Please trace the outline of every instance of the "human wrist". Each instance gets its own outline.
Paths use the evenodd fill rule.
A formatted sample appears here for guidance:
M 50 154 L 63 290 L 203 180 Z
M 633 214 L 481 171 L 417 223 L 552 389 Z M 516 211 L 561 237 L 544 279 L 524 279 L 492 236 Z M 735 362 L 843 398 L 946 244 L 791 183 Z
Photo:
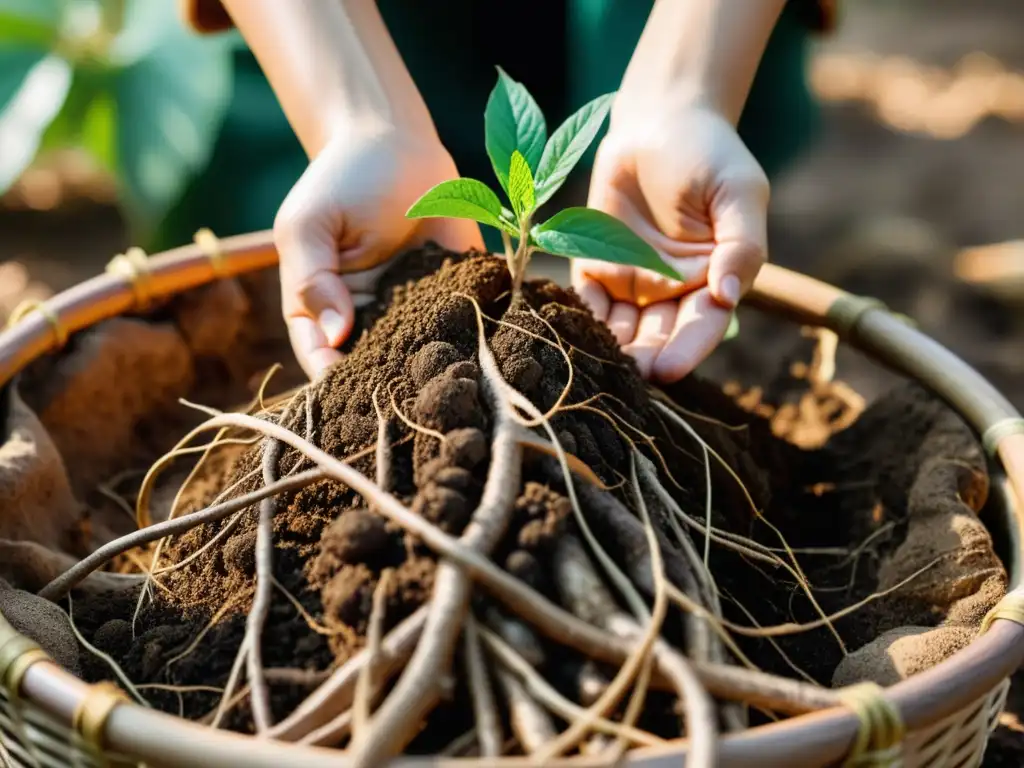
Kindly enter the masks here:
M 325 123 L 323 127 L 324 145 L 336 144 L 347 145 L 385 142 L 408 152 L 413 152 L 418 159 L 432 161 L 440 157 L 449 158 L 449 153 L 442 143 L 432 123 L 425 124 L 395 121 L 389 114 L 374 110 L 353 110 L 325 111 Z
M 287 4 L 276 0 L 223 0 L 266 75 L 308 156 L 315 157 L 339 126 L 398 125 L 420 126 L 424 130 L 433 130 L 429 113 L 404 65 L 373 0 L 290 0 Z
M 633 91 L 620 90 L 612 106 L 608 131 L 612 133 L 638 125 L 649 125 L 653 116 L 676 115 L 691 112 L 700 112 L 717 116 L 735 127 L 738 120 L 738 112 L 726 95 L 704 83 L 688 78 L 680 78 L 676 80 L 659 83 L 648 81 L 644 86 Z
M 613 114 L 633 111 L 697 108 L 719 114 L 735 126 L 738 120 L 768 39 L 786 0 L 689 0 L 685 2 L 659 0 L 655 4 L 623 79 Z

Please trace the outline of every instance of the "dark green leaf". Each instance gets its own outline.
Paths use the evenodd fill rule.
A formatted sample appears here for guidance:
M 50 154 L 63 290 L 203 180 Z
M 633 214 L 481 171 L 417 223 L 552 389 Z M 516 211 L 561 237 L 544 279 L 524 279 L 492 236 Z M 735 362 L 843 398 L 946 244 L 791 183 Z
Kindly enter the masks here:
M 510 225 L 502 221 L 502 208 L 500 200 L 495 193 L 482 182 L 472 179 L 463 178 L 442 182 L 423 195 L 409 210 L 406 215 L 410 218 L 430 218 L 435 217 L 468 219 L 500 229 L 509 229 Z
M 70 66 L 62 59 L 37 49 L 17 48 L 0 51 L 0 145 L 0 192 L 6 190 L 35 158 L 45 132 L 60 110 L 67 96 L 72 77 Z
M 485 112 L 485 146 L 500 184 L 507 194 L 509 187 L 509 174 L 512 152 L 519 150 L 532 171 L 536 171 L 543 151 L 547 135 L 544 117 L 535 101 L 523 85 L 511 79 L 502 69 L 498 67 L 498 81 L 489 98 Z
M 536 175 L 536 185 L 537 205 L 544 205 L 560 187 L 594 139 L 601 127 L 610 108 L 615 93 L 610 93 L 594 99 L 568 118 L 552 135 L 545 146 Z
M 133 0 L 126 6 L 124 30 L 112 47 L 112 59 L 119 68 L 114 75 L 111 94 L 116 102 L 116 157 L 126 205 L 139 225 L 153 225 L 180 196 L 189 177 L 199 172 L 207 164 L 229 101 L 231 89 L 231 51 L 222 40 L 194 35 L 184 28 L 175 13 L 174 4 L 144 0 Z
M 573 258 L 587 258 L 642 268 L 656 272 L 675 280 L 683 280 L 672 268 L 661 259 L 653 247 L 637 235 L 627 226 L 616 218 L 600 211 L 588 208 L 570 208 L 560 212 L 547 221 L 533 229 L 532 234 L 539 247 L 550 254 Z
M 522 154 L 516 149 L 512 155 L 510 164 L 509 187 L 508 193 L 517 219 L 522 220 L 532 212 L 536 205 L 533 177 L 530 168 Z

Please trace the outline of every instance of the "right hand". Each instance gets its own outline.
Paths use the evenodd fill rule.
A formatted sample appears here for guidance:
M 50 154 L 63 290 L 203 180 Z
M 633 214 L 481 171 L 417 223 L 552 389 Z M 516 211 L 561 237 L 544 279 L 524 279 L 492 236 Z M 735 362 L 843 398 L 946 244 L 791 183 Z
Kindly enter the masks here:
M 342 357 L 336 348 L 352 333 L 356 305 L 371 299 L 377 278 L 386 270 L 387 262 L 401 249 L 433 240 L 455 251 L 484 248 L 479 228 L 474 222 L 448 219 L 407 220 L 406 211 L 424 192 L 439 183 L 459 176 L 452 158 L 435 137 L 425 138 L 389 127 L 352 129 L 337 133 L 320 151 L 284 201 L 274 223 L 274 240 L 279 253 L 283 311 L 294 353 L 311 380 Z

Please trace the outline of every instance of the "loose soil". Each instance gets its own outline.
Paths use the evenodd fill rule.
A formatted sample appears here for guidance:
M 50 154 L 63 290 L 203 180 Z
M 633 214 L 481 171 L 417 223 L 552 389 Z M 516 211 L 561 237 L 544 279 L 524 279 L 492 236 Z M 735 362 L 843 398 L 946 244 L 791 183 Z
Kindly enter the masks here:
M 452 535 L 461 533 L 477 503 L 488 466 L 493 416 L 482 392 L 474 298 L 485 314 L 488 341 L 505 379 L 544 412 L 561 405 L 551 420 L 564 447 L 592 469 L 625 502 L 631 443 L 661 467 L 661 481 L 685 511 L 704 516 L 706 472 L 699 443 L 664 418 L 634 366 L 573 294 L 548 281 L 529 282 L 520 301 L 511 302 L 509 276 L 501 260 L 476 254 L 458 255 L 433 247 L 407 255 L 383 280 L 378 306 L 365 314 L 343 360 L 307 391 L 276 411 L 283 424 L 372 478 L 380 408 L 392 447 L 387 489 Z M 781 542 L 759 515 L 777 527 L 793 549 L 819 548 L 798 557 L 825 611 L 836 611 L 874 592 L 889 557 L 905 539 L 909 515 L 955 507 L 971 517 L 987 499 L 987 474 L 974 436 L 951 411 L 914 386 L 902 386 L 854 420 L 842 398 L 817 395 L 798 417 L 759 398 L 730 397 L 717 385 L 693 376 L 663 391 L 689 414 L 686 419 L 742 481 L 742 486 L 717 464 L 712 467 L 713 524 L 775 548 Z M 274 596 L 262 643 L 265 666 L 319 672 L 339 665 L 364 646 L 374 590 L 384 569 L 393 569 L 386 596 L 385 632 L 430 599 L 436 559 L 423 544 L 368 508 L 361 496 L 334 482 L 323 481 L 278 499 L 274 525 Z M 136 595 L 75 603 L 76 623 L 94 645 L 116 659 L 135 683 L 223 687 L 240 644 L 254 591 L 256 510 L 252 507 L 234 521 L 198 527 L 166 547 L 160 565 L 179 564 L 133 621 Z M 506 569 L 552 598 L 552 543 L 576 527 L 558 468 L 547 456 L 527 452 L 511 527 L 493 558 Z M 809 600 L 790 578 L 714 545 L 709 563 L 724 597 L 725 616 L 738 623 L 768 625 L 817 618 Z M 743 640 L 742 649 L 764 670 L 792 676 L 789 658 L 808 676 L 827 685 L 844 653 L 826 628 L 777 640 Z M 947 585 L 940 601 L 900 597 L 879 600 L 834 625 L 851 651 L 894 627 L 938 625 L 955 588 Z M 236 480 L 239 494 L 259 487 L 262 448 L 257 446 L 211 468 L 186 496 L 185 509 L 195 511 Z M 435 752 L 473 725 L 460 673 L 450 696 L 434 712 L 410 751 Z M 217 705 L 219 692 L 146 689 L 153 706 L 192 718 L 206 718 Z M 581 660 L 568 650 L 549 647 L 544 676 L 571 692 Z M 273 715 L 282 719 L 307 695 L 317 680 L 271 684 Z M 678 720 L 654 698 L 643 725 L 671 737 L 678 732 Z M 621 562 L 628 546 L 596 518 L 590 523 L 608 553 Z M 277 477 L 310 465 L 287 448 L 276 465 Z M 248 706 L 235 706 L 226 726 L 247 732 L 253 728 Z M 109 668 L 85 651 L 82 667 L 93 680 L 109 677 Z M 799 447 L 802 428 L 819 438 L 841 428 L 822 448 Z M 672 615 L 665 635 L 683 647 L 681 618 Z M 572 363 L 572 385 L 563 397 L 569 372 L 560 342 Z M 226 526 L 230 528 L 216 546 L 199 551 Z M 790 379 L 791 391 L 807 385 Z M 943 542 L 924 542 L 940 552 Z

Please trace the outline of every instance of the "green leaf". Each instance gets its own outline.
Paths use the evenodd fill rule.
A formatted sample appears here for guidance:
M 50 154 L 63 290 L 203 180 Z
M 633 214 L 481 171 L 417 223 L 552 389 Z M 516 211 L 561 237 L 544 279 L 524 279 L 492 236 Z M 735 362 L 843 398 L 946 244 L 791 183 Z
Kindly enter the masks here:
M 578 207 L 565 209 L 532 230 L 533 239 L 541 249 L 551 254 L 572 258 L 588 258 L 647 269 L 675 280 L 682 280 L 681 276 L 662 260 L 653 247 L 637 235 L 626 225 L 616 218 L 595 209 Z
M 601 127 L 609 111 L 615 94 L 609 93 L 594 99 L 568 118 L 552 135 L 545 146 L 536 175 L 537 206 L 544 205 L 561 186 L 594 139 Z
M 43 135 L 60 110 L 67 96 L 72 78 L 71 66 L 62 59 L 37 49 L 15 48 L 0 52 L 0 159 L 0 192 L 6 191 L 36 157 Z
M 532 172 L 537 169 L 545 145 L 547 134 L 544 116 L 533 98 L 523 85 L 513 80 L 499 66 L 498 71 L 498 81 L 489 98 L 485 111 L 485 143 L 487 152 L 502 188 L 508 193 L 510 165 L 513 152 L 517 150 L 523 155 Z
M 432 188 L 410 207 L 406 215 L 410 218 L 430 218 L 435 217 L 469 219 L 500 229 L 509 230 L 512 226 L 503 221 L 501 202 L 495 193 L 483 183 L 473 179 L 461 178 L 443 182 Z
M 30 44 L 49 50 L 57 38 L 62 20 L 64 3 L 60 0 L 0 0 L 0 43 Z
M 510 164 L 509 185 L 509 198 L 516 216 L 521 221 L 532 212 L 536 205 L 533 176 L 525 158 L 519 151 L 515 150 L 512 155 Z
M 137 227 L 147 228 L 155 224 L 178 199 L 190 177 L 202 171 L 211 154 L 231 95 L 231 50 L 222 40 L 194 35 L 184 28 L 175 13 L 175 4 L 145 0 L 130 0 L 126 6 L 124 29 L 111 48 L 111 60 L 119 67 L 112 77 L 111 94 L 116 104 L 116 159 L 123 200 Z
M 730 318 L 730 322 L 723 338 L 724 342 L 730 340 L 736 337 L 739 332 L 739 325 L 738 318 L 735 311 Z
M 92 157 L 103 170 L 116 175 L 116 105 L 111 90 L 111 73 L 105 69 L 85 67 L 75 71 L 69 93 L 62 108 L 47 130 L 40 147 L 40 152 L 73 147 L 80 148 Z

